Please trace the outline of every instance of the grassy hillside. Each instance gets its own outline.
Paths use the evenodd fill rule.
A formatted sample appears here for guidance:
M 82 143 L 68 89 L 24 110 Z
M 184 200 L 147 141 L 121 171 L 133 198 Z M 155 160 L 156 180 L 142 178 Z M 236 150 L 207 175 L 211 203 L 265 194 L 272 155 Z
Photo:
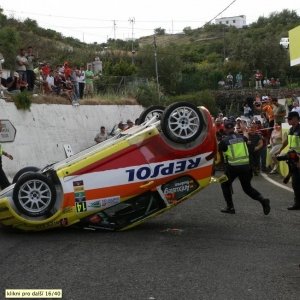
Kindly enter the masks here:
M 2 14 L 0 9 L 0 39 L 2 43 L 0 50 L 4 55 L 6 68 L 14 69 L 16 55 L 20 47 L 33 46 L 39 61 L 48 62 L 53 66 L 67 61 L 74 65 L 84 65 L 99 56 L 103 63 L 103 75 L 94 82 L 99 94 L 115 94 L 135 99 L 144 105 L 167 103 L 178 96 L 187 95 L 196 100 L 199 92 L 218 90 L 218 82 L 225 80 L 229 72 L 235 76 L 238 72 L 242 73 L 244 87 L 253 87 L 255 70 L 260 69 L 267 78 L 280 78 L 282 86 L 290 88 L 298 87 L 300 82 L 300 67 L 289 67 L 289 51 L 279 45 L 280 38 L 288 35 L 288 31 L 300 24 L 300 18 L 295 11 L 284 10 L 278 13 L 274 13 L 267 17 L 260 17 L 255 23 L 240 29 L 219 24 L 209 24 L 194 30 L 186 27 L 181 34 L 165 34 L 164 29 L 156 33 L 156 50 L 153 46 L 154 36 L 146 36 L 134 41 L 129 41 L 109 39 L 105 44 L 85 44 L 76 39 L 65 37 L 55 31 L 38 27 L 36 21 L 28 19 L 22 22 L 9 18 Z M 207 93 L 202 93 L 201 97 L 206 97 Z

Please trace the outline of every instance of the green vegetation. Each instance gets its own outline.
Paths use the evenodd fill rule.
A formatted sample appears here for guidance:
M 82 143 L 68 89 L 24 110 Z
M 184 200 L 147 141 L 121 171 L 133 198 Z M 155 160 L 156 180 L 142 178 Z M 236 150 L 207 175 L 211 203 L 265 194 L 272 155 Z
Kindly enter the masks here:
M 29 92 L 25 91 L 22 92 L 14 95 L 13 94 L 12 99 L 13 99 L 15 104 L 17 108 L 17 109 L 26 110 L 30 110 L 30 108 L 32 101 L 32 96 Z
M 279 45 L 280 38 L 288 35 L 288 31 L 300 24 L 300 18 L 295 11 L 285 10 L 279 13 L 273 13 L 268 17 L 261 17 L 254 23 L 241 29 L 211 24 L 194 30 L 189 27 L 183 28 L 183 33 L 174 35 L 166 34 L 164 28 L 156 28 L 156 56 L 153 44 L 154 36 L 145 37 L 134 41 L 128 41 L 109 39 L 107 43 L 97 44 L 85 44 L 76 39 L 63 37 L 60 33 L 47 29 L 40 28 L 34 20 L 28 19 L 23 22 L 5 16 L 0 8 L 0 35 L 1 43 L 0 50 L 6 59 L 4 67 L 14 70 L 15 57 L 20 47 L 34 46 L 40 61 L 48 61 L 53 67 L 68 60 L 72 64 L 82 65 L 92 61 L 96 56 L 100 57 L 103 63 L 103 74 L 94 83 L 99 95 L 110 94 L 134 97 L 143 105 L 159 104 L 164 105 L 174 101 L 186 100 L 209 107 L 212 111 L 216 111 L 215 92 L 218 88 L 218 82 L 225 79 L 230 71 L 234 76 L 240 71 L 243 76 L 243 85 L 248 88 L 254 86 L 254 74 L 256 69 L 260 69 L 266 77 L 280 78 L 281 86 L 289 88 L 299 87 L 300 77 L 300 66 L 290 67 L 289 62 L 289 52 Z M 159 87 L 157 86 L 156 67 L 157 63 Z M 232 110 L 232 105 L 227 109 Z

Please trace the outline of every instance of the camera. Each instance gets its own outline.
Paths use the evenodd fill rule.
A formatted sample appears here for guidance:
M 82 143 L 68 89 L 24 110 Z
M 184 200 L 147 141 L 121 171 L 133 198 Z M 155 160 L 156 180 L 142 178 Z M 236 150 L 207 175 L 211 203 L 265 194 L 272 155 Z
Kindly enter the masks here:
M 288 165 L 289 169 L 289 173 L 288 174 L 283 180 L 284 183 L 287 184 L 292 174 L 297 167 L 297 163 L 299 162 L 299 157 L 296 151 L 294 150 L 289 150 L 286 154 L 279 156 L 276 157 L 278 161 L 286 161 Z
M 298 163 L 299 161 L 299 157 L 296 151 L 294 150 L 289 150 L 286 154 L 279 156 L 276 157 L 278 161 L 285 161 L 294 163 Z

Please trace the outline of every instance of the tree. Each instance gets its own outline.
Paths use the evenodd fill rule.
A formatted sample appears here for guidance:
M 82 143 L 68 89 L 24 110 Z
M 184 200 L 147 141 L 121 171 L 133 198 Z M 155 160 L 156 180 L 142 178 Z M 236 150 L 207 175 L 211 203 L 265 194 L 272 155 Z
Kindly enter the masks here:
M 165 35 L 165 32 L 166 30 L 160 27 L 155 29 L 154 28 L 154 33 L 157 35 Z
M 9 27 L 5 27 L 0 29 L 0 38 L 1 42 L 3 45 L 1 51 L 5 59 L 5 63 L 4 64 L 5 68 L 12 70 L 16 69 L 15 68 L 15 59 L 17 54 L 20 47 L 20 38 L 19 33 L 13 28 Z
M 162 49 L 158 48 L 157 53 L 157 60 L 159 79 L 159 84 L 163 86 L 166 92 L 172 94 L 176 91 L 178 85 L 181 79 L 182 61 L 179 54 L 178 50 L 175 45 L 170 45 Z M 152 46 L 147 46 L 137 53 L 136 63 L 138 67 L 138 76 L 152 79 L 156 78 L 154 51 Z
M 1 27 L 5 26 L 7 21 L 7 17 L 3 14 L 3 10 L 4 9 L 0 8 L 0 25 Z
M 193 31 L 189 25 L 187 28 L 186 26 L 183 30 L 184 34 L 189 35 L 190 35 L 194 32 Z
M 27 31 L 37 32 L 38 26 L 37 22 L 36 21 L 29 18 L 28 18 L 23 21 L 25 22 L 23 22 L 25 27 Z

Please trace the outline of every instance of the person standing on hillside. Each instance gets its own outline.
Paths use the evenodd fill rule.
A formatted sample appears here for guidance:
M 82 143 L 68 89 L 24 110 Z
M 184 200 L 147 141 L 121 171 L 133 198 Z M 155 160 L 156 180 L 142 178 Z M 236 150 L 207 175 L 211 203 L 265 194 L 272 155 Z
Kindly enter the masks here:
M 85 85 L 86 93 L 87 97 L 89 94 L 92 98 L 94 93 L 94 88 L 93 84 L 94 74 L 92 70 L 92 65 L 90 64 L 89 63 L 88 68 L 85 72 L 85 80 L 86 84 Z
M 28 61 L 25 55 L 25 51 L 22 47 L 19 52 L 19 55 L 16 56 L 16 70 L 19 75 L 20 80 L 23 81 L 27 82 L 27 75 L 26 71 L 28 66 Z
M 231 89 L 233 88 L 233 76 L 229 71 L 229 73 L 226 78 L 226 83 L 228 88 Z
M 236 73 L 236 88 L 241 88 L 243 87 L 243 83 L 242 82 L 243 78 L 241 73 L 240 71 L 237 75 Z
M 34 67 L 35 57 L 33 53 L 33 49 L 30 45 L 27 50 L 27 54 L 26 56 L 28 63 L 26 70 L 27 81 L 28 85 L 28 91 L 33 91 L 34 87 L 35 79 Z
M 262 89 L 262 83 L 263 75 L 261 71 L 259 70 L 257 70 L 255 74 L 255 81 L 256 85 L 255 88 L 258 89 Z
M 79 95 L 80 99 L 83 99 L 85 86 L 85 70 L 84 66 L 81 66 L 79 72 L 78 82 L 79 86 Z

